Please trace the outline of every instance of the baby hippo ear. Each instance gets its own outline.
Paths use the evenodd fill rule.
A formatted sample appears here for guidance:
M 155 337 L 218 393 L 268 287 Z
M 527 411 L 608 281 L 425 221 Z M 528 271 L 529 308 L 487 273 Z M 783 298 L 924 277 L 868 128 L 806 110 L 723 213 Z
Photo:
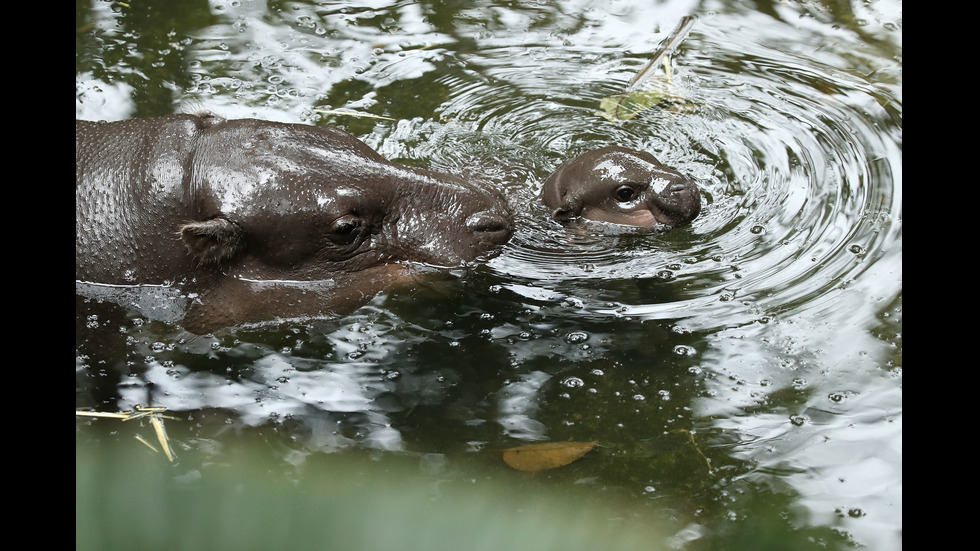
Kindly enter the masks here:
M 189 252 L 195 259 L 199 265 L 212 265 L 217 266 L 231 259 L 241 251 L 245 249 L 245 235 L 241 228 L 226 219 L 220 218 L 215 218 L 210 220 L 189 222 L 180 228 L 180 236 Z
M 583 202 L 580 198 L 575 196 L 571 193 L 565 193 L 557 202 L 557 204 L 553 203 L 548 206 L 552 207 L 551 214 L 553 220 L 560 221 L 567 221 L 580 216 L 583 209 Z
M 571 219 L 576 217 L 576 216 L 572 209 L 564 207 L 560 207 L 553 209 L 551 214 L 552 218 L 557 221 L 567 221 Z

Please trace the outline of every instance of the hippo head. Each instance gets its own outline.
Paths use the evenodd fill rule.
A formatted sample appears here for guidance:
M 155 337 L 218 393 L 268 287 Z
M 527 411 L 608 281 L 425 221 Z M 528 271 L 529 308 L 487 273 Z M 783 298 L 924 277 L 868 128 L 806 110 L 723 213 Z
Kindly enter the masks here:
M 579 218 L 638 227 L 677 226 L 689 223 L 700 213 L 701 205 L 699 188 L 692 179 L 663 165 L 651 154 L 622 147 L 606 147 L 585 153 L 562 164 L 546 181 L 541 192 L 542 200 L 551 211 L 554 219 L 564 221 Z
M 494 255 L 513 233 L 513 218 L 502 196 L 449 175 L 395 165 L 352 136 L 334 128 L 272 123 L 263 121 L 218 119 L 215 124 L 201 133 L 196 145 L 189 191 L 200 212 L 198 218 L 183 225 L 180 232 L 188 250 L 199 264 L 218 267 L 234 277 L 258 280 L 312 281 L 343 274 L 358 274 L 379 267 L 402 263 L 415 263 L 446 267 L 467 265 Z
M 108 285 L 180 287 L 187 305 L 181 325 L 198 334 L 226 326 L 345 313 L 361 306 L 377 293 L 413 284 L 444 267 L 468 266 L 495 255 L 513 234 L 513 217 L 502 195 L 447 174 L 395 165 L 347 132 L 334 128 L 251 120 L 227 120 L 205 113 L 101 123 L 76 121 L 76 281 Z

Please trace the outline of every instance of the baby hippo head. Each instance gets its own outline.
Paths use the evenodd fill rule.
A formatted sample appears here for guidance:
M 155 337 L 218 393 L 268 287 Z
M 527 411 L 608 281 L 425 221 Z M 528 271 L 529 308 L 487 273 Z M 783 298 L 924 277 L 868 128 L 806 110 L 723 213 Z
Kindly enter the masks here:
M 578 218 L 639 227 L 678 226 L 690 223 L 701 211 L 701 199 L 699 190 L 693 179 L 664 166 L 651 154 L 622 147 L 606 147 L 585 153 L 562 164 L 546 181 L 541 192 L 542 199 L 555 220 L 564 221 Z

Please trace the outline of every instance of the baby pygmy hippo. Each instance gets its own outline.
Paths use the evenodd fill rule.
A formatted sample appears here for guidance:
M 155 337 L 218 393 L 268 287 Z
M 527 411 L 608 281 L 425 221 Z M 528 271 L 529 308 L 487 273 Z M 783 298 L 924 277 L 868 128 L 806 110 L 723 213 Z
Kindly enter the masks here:
M 639 227 L 651 227 L 662 225 L 674 227 L 689 223 L 700 213 L 701 205 L 700 191 L 693 179 L 666 167 L 650 153 L 614 146 L 590 151 L 564 163 L 551 175 L 542 188 L 541 197 L 555 220 L 564 221 L 578 218 Z

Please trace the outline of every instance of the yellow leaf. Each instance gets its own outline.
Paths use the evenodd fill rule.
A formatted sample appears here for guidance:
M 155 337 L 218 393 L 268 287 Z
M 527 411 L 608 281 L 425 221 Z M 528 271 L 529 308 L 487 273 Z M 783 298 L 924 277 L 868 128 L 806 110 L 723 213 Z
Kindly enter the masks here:
M 593 449 L 598 442 L 555 442 L 551 443 L 537 444 L 502 450 L 504 463 L 517 470 L 530 472 L 551 469 L 566 465 L 580 458 Z

